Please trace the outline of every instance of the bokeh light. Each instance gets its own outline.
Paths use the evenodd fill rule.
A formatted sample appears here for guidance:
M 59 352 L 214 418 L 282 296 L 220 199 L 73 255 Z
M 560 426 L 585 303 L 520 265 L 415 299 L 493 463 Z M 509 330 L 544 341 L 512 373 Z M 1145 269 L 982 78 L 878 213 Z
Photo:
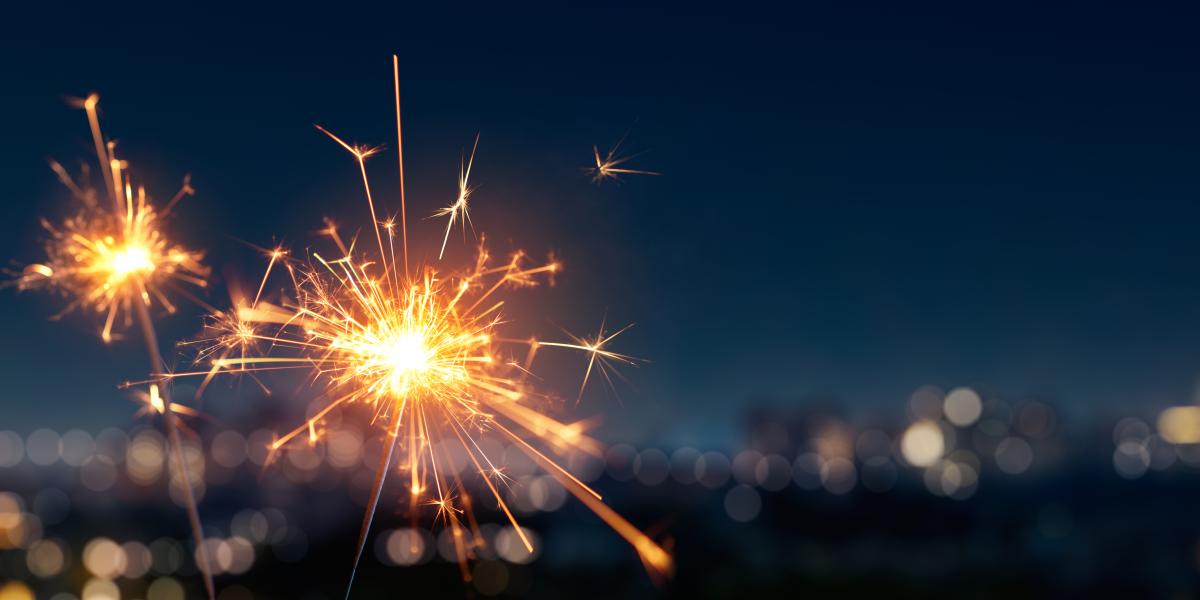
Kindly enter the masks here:
M 934 421 L 922 420 L 914 423 L 904 432 L 901 441 L 901 449 L 904 459 L 910 464 L 920 467 L 930 466 L 940 459 L 946 449 L 945 441 L 942 430 Z

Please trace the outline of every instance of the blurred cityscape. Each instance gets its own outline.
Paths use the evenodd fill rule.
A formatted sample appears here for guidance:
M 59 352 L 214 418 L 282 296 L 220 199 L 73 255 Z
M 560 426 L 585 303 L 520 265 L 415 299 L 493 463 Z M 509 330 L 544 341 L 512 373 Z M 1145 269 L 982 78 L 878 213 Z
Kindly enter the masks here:
M 924 386 L 907 399 L 905 419 L 860 423 L 813 402 L 794 412 L 750 408 L 745 416 L 743 441 L 736 448 L 644 447 L 615 443 L 601 458 L 582 454 L 563 457 L 572 472 L 604 493 L 608 503 L 675 551 L 676 577 L 657 586 L 642 570 L 634 552 L 518 450 L 486 438 L 484 451 L 501 460 L 513 483 L 505 494 L 536 548 L 531 555 L 494 507 L 479 506 L 484 541 L 465 573 L 460 573 L 448 531 L 408 514 L 397 489 L 387 495 L 355 586 L 355 597 L 374 598 L 422 590 L 463 597 L 722 597 L 751 593 L 764 595 L 885 593 L 889 596 L 1046 597 L 1065 596 L 1185 597 L 1199 593 L 1200 530 L 1190 518 L 1200 486 L 1200 406 L 1184 406 L 1092 424 L 1071 423 L 1045 399 L 1010 401 L 971 389 Z M 184 482 L 166 460 L 164 438 L 151 421 L 136 421 L 129 429 L 0 431 L 0 579 L 0 600 L 180 600 L 204 596 L 179 502 Z M 268 465 L 269 422 L 214 423 L 201 417 L 188 420 L 194 431 L 187 448 L 193 490 L 199 495 L 221 600 L 342 598 L 379 440 L 336 415 L 324 443 L 292 447 Z
M 216 600 L 779 598 L 1200 598 L 1200 395 L 1200 276 L 1200 176 L 1199 3 L 774 3 L 762 6 L 464 3 L 357 3 L 350 7 L 240 3 L 235 11 L 182 2 L 127 7 L 119 3 L 11 3 L 1 44 L 5 234 L 0 237 L 0 287 L 77 271 L 65 254 L 43 252 L 46 227 L 75 214 L 68 198 L 82 158 L 121 214 L 142 232 L 141 184 L 163 200 L 188 181 L 164 236 L 92 236 L 144 242 L 111 255 L 114 273 L 145 272 L 144 251 L 168 243 L 204 252 L 208 288 L 151 301 L 164 367 L 147 367 L 139 334 L 110 346 L 84 336 L 129 320 L 92 306 L 57 326 L 45 321 L 74 302 L 108 298 L 114 289 L 106 276 L 70 299 L 0 288 L 5 385 L 0 392 L 0 600 L 207 600 L 182 496 L 198 496 L 204 553 L 214 558 Z M 523 530 L 515 530 L 477 475 L 464 477 L 479 524 L 472 560 L 460 564 L 433 505 L 412 512 L 409 482 L 389 478 L 348 599 L 355 549 L 383 443 L 363 406 L 323 416 L 316 432 L 271 455 L 272 440 L 316 413 L 301 377 L 280 373 L 269 397 L 247 376 L 198 390 L 175 378 L 171 396 L 201 412 L 184 415 L 186 469 L 177 467 L 153 399 L 114 391 L 117 380 L 154 378 L 194 357 L 171 342 L 196 339 L 200 313 L 235 307 L 251 292 L 272 296 L 266 248 L 289 248 L 298 261 L 330 247 L 314 229 L 333 218 L 367 255 L 400 218 L 401 260 L 450 273 L 484 234 L 498 257 L 518 248 L 563 258 L 563 272 L 534 301 L 505 303 L 503 319 L 530 325 L 517 338 L 547 341 L 635 324 L 612 349 L 653 362 L 631 375 L 630 407 L 591 403 L 604 377 L 575 355 L 546 353 L 542 368 L 553 416 L 597 423 L 598 452 L 553 457 L 675 557 L 670 579 L 651 578 L 632 546 L 507 440 L 478 436 L 508 484 L 498 490 Z M 151 295 L 139 284 L 113 306 L 130 308 Z M 358 161 L 312 125 L 343 135 Z M 458 447 L 430 447 L 463 466 Z

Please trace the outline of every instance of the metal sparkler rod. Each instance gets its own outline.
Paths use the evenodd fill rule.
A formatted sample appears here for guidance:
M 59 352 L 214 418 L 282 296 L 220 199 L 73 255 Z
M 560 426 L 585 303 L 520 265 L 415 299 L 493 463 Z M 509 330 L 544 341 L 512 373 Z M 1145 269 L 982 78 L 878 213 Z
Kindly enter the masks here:
M 172 453 L 177 461 L 183 481 L 182 485 L 189 524 L 196 544 L 198 561 L 209 600 L 215 599 L 215 593 L 207 547 L 205 543 L 197 502 L 192 491 L 190 476 L 175 415 L 173 411 L 169 386 L 164 383 L 159 390 L 162 402 L 166 428 Z M 144 303 L 135 300 L 137 317 L 143 334 L 150 361 L 151 373 L 166 373 L 165 365 L 159 350 L 156 331 L 148 309 Z

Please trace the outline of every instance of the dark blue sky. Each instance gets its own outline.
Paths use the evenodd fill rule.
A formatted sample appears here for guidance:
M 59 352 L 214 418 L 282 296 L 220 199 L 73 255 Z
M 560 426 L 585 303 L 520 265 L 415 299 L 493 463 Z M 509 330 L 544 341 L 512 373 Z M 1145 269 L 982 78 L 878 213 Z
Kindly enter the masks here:
M 260 270 L 254 255 L 235 241 L 311 245 L 322 215 L 360 226 L 367 220 L 352 160 L 311 128 L 316 121 L 357 142 L 392 144 L 390 54 L 400 54 L 412 212 L 423 216 L 453 197 L 458 156 L 480 133 L 475 220 L 502 249 L 513 243 L 539 254 L 554 249 L 569 267 L 559 287 L 530 295 L 544 310 L 532 317 L 587 332 L 607 313 L 611 323 L 638 322 L 620 348 L 653 361 L 629 374 L 638 389 L 622 391 L 623 405 L 594 393 L 581 410 L 607 412 L 612 424 L 632 427 L 604 437 L 710 444 L 732 431 L 753 396 L 802 409 L 811 397 L 834 396 L 854 415 L 896 414 L 918 384 L 977 385 L 1009 399 L 1042 394 L 1079 416 L 1142 413 L 1191 398 L 1200 364 L 1200 304 L 1198 219 L 1200 140 L 1197 15 L 1188 8 L 1091 6 L 910 9 L 829 3 L 785 13 L 742 6 L 733 12 L 599 5 L 541 12 L 456 10 L 436 15 L 406 8 L 338 15 L 293 8 L 265 13 L 63 14 L 12 19 L 0 61 L 5 76 L 0 174 L 7 211 L 0 255 L 19 264 L 36 259 L 37 216 L 59 212 L 66 198 L 44 161 L 87 158 L 86 121 L 61 98 L 100 91 L 105 127 L 162 196 L 188 171 L 200 192 L 181 211 L 193 224 L 181 237 L 210 250 L 210 263 L 250 279 Z M 4 428 L 123 424 L 132 408 L 111 385 L 142 374 L 140 349 L 132 343 L 105 349 L 82 318 L 47 324 L 58 300 L 6 290 L 1 296 Z M 665 174 L 597 189 L 581 173 L 593 144 L 609 145 L 626 132 L 641 165 Z M 368 163 L 381 190 L 394 190 L 394 154 Z M 165 320 L 162 337 L 184 337 L 196 329 L 195 313 Z M 424 234 L 432 245 L 438 227 L 426 221 Z

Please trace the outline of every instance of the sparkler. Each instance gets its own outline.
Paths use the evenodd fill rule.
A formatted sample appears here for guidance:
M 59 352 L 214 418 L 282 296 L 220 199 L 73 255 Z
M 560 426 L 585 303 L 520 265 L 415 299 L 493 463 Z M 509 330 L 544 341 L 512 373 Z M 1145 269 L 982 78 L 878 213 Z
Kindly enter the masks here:
M 103 199 L 85 174 L 76 182 L 58 162 L 50 165 L 80 204 L 76 212 L 56 225 L 43 218 L 42 224 L 48 233 L 44 246 L 46 261 L 28 265 L 15 282 L 19 290 L 50 289 L 70 299 L 66 308 L 52 318 L 57 319 L 77 309 L 102 316 L 101 339 L 108 344 L 118 335 L 113 328 L 125 330 L 138 321 L 149 356 L 151 373 L 166 371 L 149 309 L 159 305 L 169 313 L 177 311 L 167 292 L 173 292 L 198 301 L 183 285 L 205 287 L 208 270 L 201 262 L 203 254 L 172 242 L 165 231 L 166 220 L 178 202 L 194 192 L 187 177 L 178 193 L 160 209 L 154 207 L 143 186 L 135 187 L 126 162 L 117 157 L 114 143 L 105 140 L 98 121 L 98 95 L 92 94 L 78 103 L 86 112 L 107 197 Z M 162 414 L 184 483 L 182 487 L 189 523 L 198 548 L 198 560 L 209 599 L 213 598 L 214 590 L 197 504 L 194 497 L 179 432 L 178 414 L 191 410 L 171 402 L 169 388 L 152 382 L 143 399 L 144 409 Z
M 406 475 L 410 509 L 414 515 L 424 506 L 451 529 L 455 552 L 465 579 L 467 562 L 484 542 L 471 507 L 477 502 L 459 475 L 465 469 L 473 470 L 530 552 L 532 546 L 500 492 L 508 481 L 502 469 L 482 449 L 477 439 L 486 433 L 507 440 L 555 478 L 631 544 L 652 574 L 667 575 L 673 567 L 671 554 L 601 501 L 601 496 L 548 455 L 574 450 L 600 454 L 600 444 L 586 435 L 586 422 L 564 423 L 542 413 L 539 406 L 550 398 L 530 385 L 529 373 L 541 345 L 587 352 L 590 364 L 634 360 L 606 349 L 614 334 L 576 343 L 539 341 L 507 334 L 502 312 L 505 291 L 538 285 L 561 269 L 557 261 L 535 262 L 519 250 L 504 260 L 495 260 L 481 240 L 473 266 L 456 272 L 428 264 L 409 266 L 399 101 L 398 58 L 393 57 L 398 146 L 400 153 L 401 259 L 397 260 L 394 219 L 380 220 L 364 161 L 379 149 L 352 145 L 318 125 L 319 129 L 355 157 L 373 225 L 374 250 L 362 253 L 353 238 L 347 243 L 331 223 L 324 231 L 338 251 L 336 259 L 314 253 L 304 262 L 273 250 L 255 300 L 235 302 L 235 309 L 217 316 L 202 339 L 209 341 L 201 356 L 208 369 L 162 377 L 203 376 L 206 382 L 221 373 L 259 373 L 270 370 L 301 369 L 320 389 L 324 407 L 299 426 L 273 440 L 271 455 L 293 443 L 318 444 L 328 415 L 337 407 L 359 405 L 371 412 L 371 424 L 386 435 L 358 537 L 350 582 L 354 579 L 387 477 L 393 470 Z M 468 177 L 475 151 L 462 169 L 457 202 L 437 214 L 449 218 L 442 248 L 456 219 L 467 222 Z M 291 292 L 275 304 L 260 295 L 273 271 L 288 274 Z M 456 458 L 442 441 L 456 445 L 462 453 Z
M 599 185 L 608 180 L 619 182 L 621 175 L 649 175 L 656 176 L 662 173 L 629 168 L 620 166 L 637 157 L 637 155 L 620 156 L 617 154 L 624 139 L 624 135 L 606 154 L 602 155 L 597 145 L 593 147 L 595 166 L 587 168 L 586 171 L 592 174 L 592 182 Z

